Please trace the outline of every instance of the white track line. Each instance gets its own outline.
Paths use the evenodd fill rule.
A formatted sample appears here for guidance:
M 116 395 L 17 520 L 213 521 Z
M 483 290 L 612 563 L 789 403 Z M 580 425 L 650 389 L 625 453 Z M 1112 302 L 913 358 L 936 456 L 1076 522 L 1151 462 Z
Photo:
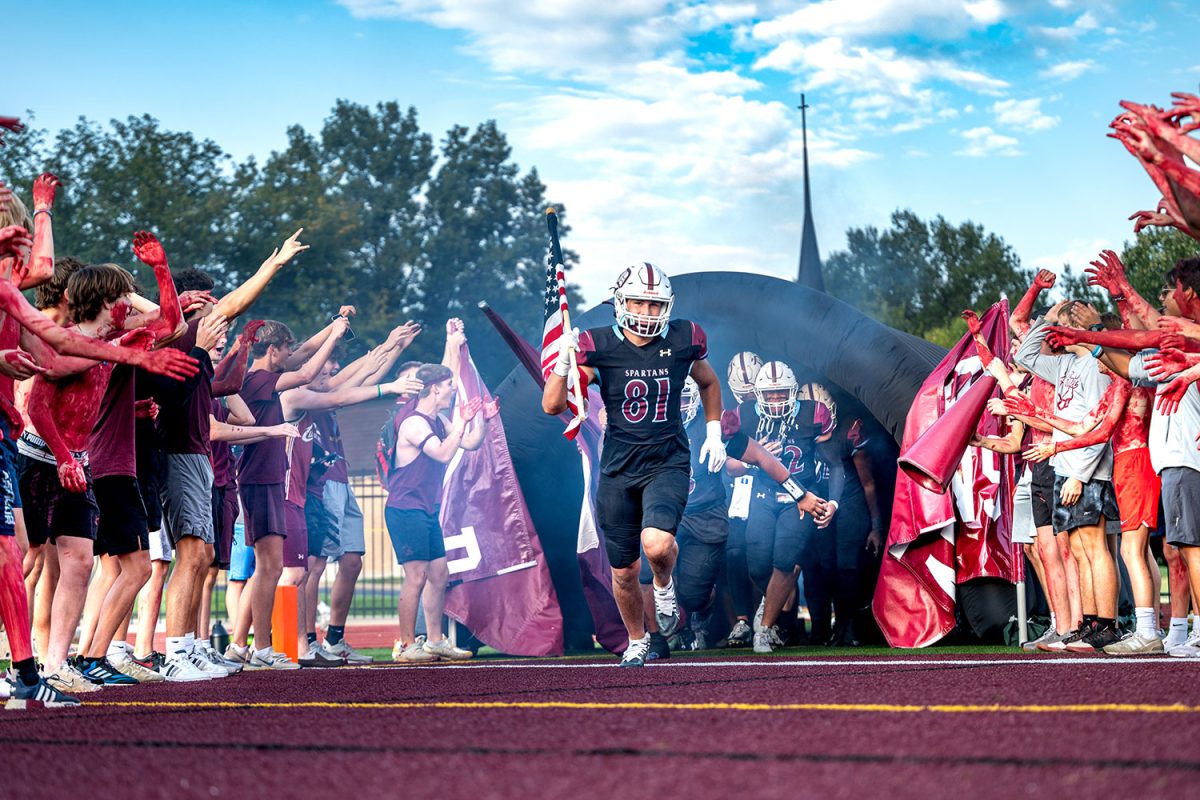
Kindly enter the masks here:
M 824 659 L 790 660 L 777 659 L 761 660 L 742 659 L 725 661 L 676 661 L 652 664 L 649 669 L 720 667 L 799 667 L 912 665 L 927 666 L 1067 666 L 1110 664 L 1134 665 L 1143 664 L 1196 664 L 1192 659 L 1164 657 L 1113 657 L 998 659 L 909 659 L 841 660 Z M 546 663 L 535 661 L 512 663 L 475 663 L 412 665 L 379 665 L 360 668 L 367 669 L 513 669 L 610 669 L 616 666 L 617 661 L 599 663 Z

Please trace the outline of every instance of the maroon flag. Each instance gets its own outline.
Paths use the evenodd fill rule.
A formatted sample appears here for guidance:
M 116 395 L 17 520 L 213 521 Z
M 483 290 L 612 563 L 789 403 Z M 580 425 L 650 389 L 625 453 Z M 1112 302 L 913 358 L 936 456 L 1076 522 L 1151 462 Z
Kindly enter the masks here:
M 595 521 L 595 495 L 600 459 L 602 432 L 597 422 L 590 416 L 577 427 L 578 438 L 574 440 L 580 452 L 584 485 L 577 542 L 577 554 L 583 592 L 592 617 L 597 642 L 612 652 L 622 652 L 629 640 L 615 601 L 611 584 L 611 568 L 602 545 L 602 533 Z M 479 306 L 539 386 L 544 385 L 545 377 L 537 354 L 532 345 L 521 337 L 491 308 L 482 302 Z M 600 403 L 595 387 L 589 387 L 592 402 Z
M 873 601 L 874 615 L 890 645 L 896 647 L 922 647 L 935 643 L 954 628 L 956 584 L 984 576 L 1014 579 L 1011 539 L 1012 457 L 969 446 L 960 462 L 949 491 L 939 494 L 922 487 L 898 468 L 889 539 Z M 908 413 L 900 452 L 904 452 L 985 373 L 968 334 L 951 350 L 924 382 Z M 992 306 L 982 318 L 984 340 L 999 358 L 1008 354 L 1007 301 Z M 985 413 L 977 429 L 983 435 L 998 435 L 999 420 Z
M 516 477 L 499 415 L 489 419 L 482 446 L 476 451 L 459 451 L 447 469 L 443 490 L 441 521 L 453 587 L 447 592 L 445 612 L 467 626 L 481 641 L 507 654 L 537 656 L 563 653 L 563 626 L 561 612 L 545 560 Z M 464 344 L 457 386 L 458 402 L 465 403 L 477 398 L 487 402 L 492 400 Z

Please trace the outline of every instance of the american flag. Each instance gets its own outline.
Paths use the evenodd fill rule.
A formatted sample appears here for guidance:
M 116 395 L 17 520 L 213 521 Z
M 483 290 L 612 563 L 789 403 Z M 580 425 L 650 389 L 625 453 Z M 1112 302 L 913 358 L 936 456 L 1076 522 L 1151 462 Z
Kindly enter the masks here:
M 563 334 L 564 317 L 569 315 L 563 264 L 554 264 L 554 259 L 548 257 L 544 301 L 544 325 L 541 353 L 542 379 L 548 379 L 557 360 L 560 347 L 559 342 Z M 573 417 L 564 431 L 564 436 L 571 440 L 575 438 L 586 415 L 586 400 L 581 409 L 576 402 L 573 388 L 577 382 L 580 388 L 579 396 L 587 398 L 587 378 L 579 369 L 574 376 L 568 374 L 568 408 Z

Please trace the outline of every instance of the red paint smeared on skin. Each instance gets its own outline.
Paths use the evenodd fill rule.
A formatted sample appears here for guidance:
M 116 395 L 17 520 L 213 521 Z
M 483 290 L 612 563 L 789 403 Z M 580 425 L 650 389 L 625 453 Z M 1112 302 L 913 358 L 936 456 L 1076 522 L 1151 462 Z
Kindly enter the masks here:
M 0 618 L 4 623 L 9 641 L 13 662 L 21 661 L 32 656 L 29 613 L 22 569 L 22 556 L 17 545 L 15 536 L 0 536 Z

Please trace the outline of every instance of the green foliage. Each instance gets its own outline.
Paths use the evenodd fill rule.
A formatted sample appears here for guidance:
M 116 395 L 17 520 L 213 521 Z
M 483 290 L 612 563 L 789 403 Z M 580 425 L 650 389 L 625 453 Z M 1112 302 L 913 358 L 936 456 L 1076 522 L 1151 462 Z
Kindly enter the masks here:
M 1027 287 L 1032 274 L 1021 268 L 1019 258 L 1003 240 L 970 221 L 956 226 L 940 216 L 927 223 L 910 210 L 898 210 L 891 216 L 891 226 L 883 232 L 873 227 L 851 228 L 847 233 L 847 249 L 831 254 L 825 264 L 825 279 L 828 291 L 889 326 L 944 344 L 955 342 L 966 328 L 953 322 L 963 309 L 984 309 L 1006 294 L 1014 304 Z
M 284 238 L 303 226 L 302 242 L 311 246 L 276 276 L 248 316 L 280 319 L 303 338 L 321 328 L 342 303 L 356 305 L 354 356 L 383 339 L 392 328 L 410 318 L 422 321 L 427 329 L 403 358 L 441 359 L 444 320 L 459 315 L 467 322 L 474 358 L 489 383 L 502 378 L 516 361 L 476 308 L 484 299 L 535 345 L 540 341 L 545 251 L 545 188 L 534 169 L 522 174 L 504 135 L 492 120 L 471 129 L 455 125 L 437 148 L 431 135 L 421 130 L 416 110 L 391 102 L 370 107 L 339 100 L 318 132 L 289 127 L 286 147 L 264 158 L 237 163 L 216 143 L 165 129 L 150 115 L 112 121 L 106 126 L 84 119 L 50 140 L 47 132 L 34 129 L 7 139 L 0 153 L 0 179 L 13 186 L 29 205 L 28 188 L 38 173 L 50 169 L 65 180 L 55 210 L 56 254 L 75 256 L 89 263 L 115 262 L 129 267 L 152 287 L 152 276 L 131 257 L 133 231 L 150 229 L 163 241 L 173 268 L 197 267 L 210 272 L 222 292 L 245 280 Z M 565 251 L 568 270 L 578 259 Z M 559 225 L 564 240 L 571 228 Z

